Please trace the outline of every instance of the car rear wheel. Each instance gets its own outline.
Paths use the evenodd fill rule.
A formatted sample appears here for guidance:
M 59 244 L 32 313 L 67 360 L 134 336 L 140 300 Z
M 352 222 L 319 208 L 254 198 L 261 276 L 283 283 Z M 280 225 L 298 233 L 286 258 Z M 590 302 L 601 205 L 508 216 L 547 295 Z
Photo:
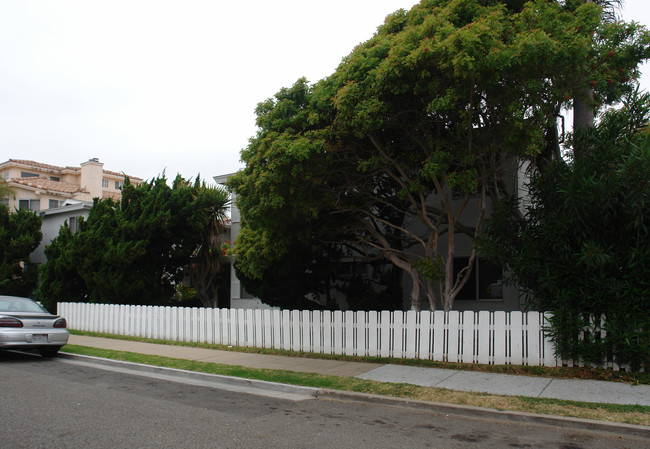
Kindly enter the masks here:
M 43 347 L 39 348 L 39 350 L 40 354 L 44 357 L 52 357 L 56 356 L 61 347 L 56 346 L 54 347 Z

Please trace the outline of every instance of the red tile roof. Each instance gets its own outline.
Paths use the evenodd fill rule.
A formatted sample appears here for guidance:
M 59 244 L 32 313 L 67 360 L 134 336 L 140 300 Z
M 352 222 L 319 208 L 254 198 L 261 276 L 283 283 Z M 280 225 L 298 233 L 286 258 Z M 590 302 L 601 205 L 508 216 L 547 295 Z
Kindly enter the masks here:
M 106 199 L 110 198 L 117 201 L 121 200 L 122 196 L 121 191 L 116 192 L 104 191 L 103 191 L 102 195 L 102 199 Z
M 30 177 L 23 178 L 14 178 L 10 180 L 10 182 L 30 187 L 51 191 L 71 194 L 78 193 L 90 193 L 85 189 L 78 185 L 71 184 L 57 181 L 52 181 L 44 178 Z
M 29 160 L 25 160 L 9 159 L 8 163 L 9 162 L 30 166 L 43 169 L 60 171 L 64 169 L 63 167 L 56 166 L 37 162 Z
M 77 172 L 81 170 L 81 167 L 77 167 L 69 166 L 63 167 L 51 165 L 29 160 L 10 159 L 6 162 L 12 162 L 18 164 L 29 166 L 36 168 L 61 172 L 64 171 L 70 171 Z M 128 176 L 130 180 L 138 182 L 144 181 L 142 178 L 126 175 L 123 173 L 116 172 L 107 170 L 103 170 L 103 173 L 114 176 L 121 177 Z

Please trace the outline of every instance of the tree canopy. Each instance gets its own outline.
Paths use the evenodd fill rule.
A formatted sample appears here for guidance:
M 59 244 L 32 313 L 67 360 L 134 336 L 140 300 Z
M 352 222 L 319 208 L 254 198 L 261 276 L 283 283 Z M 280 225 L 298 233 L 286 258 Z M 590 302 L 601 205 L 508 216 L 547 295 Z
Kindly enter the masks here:
M 599 5 L 539 0 L 530 2 L 485 0 L 426 0 L 409 10 L 392 13 L 371 39 L 357 46 L 332 75 L 311 86 L 303 79 L 257 107 L 259 131 L 241 157 L 247 166 L 231 180 L 242 214 L 242 231 L 236 242 L 238 271 L 263 283 L 265 273 L 281 260 L 291 264 L 290 250 L 299 245 L 315 255 L 327 242 L 342 250 L 341 255 L 368 260 L 381 258 L 403 271 L 411 280 L 410 306 L 418 310 L 423 295 L 432 309 L 439 303 L 448 311 L 471 274 L 476 255 L 473 244 L 491 204 L 512 192 L 517 161 L 525 159 L 540 167 L 560 156 L 557 117 L 577 93 L 589 87 L 600 105 L 611 104 L 630 88 L 630 81 L 638 75 L 638 63 L 648 57 L 648 33 L 639 25 L 603 21 Z M 454 263 L 459 242 L 469 247 L 467 265 L 459 270 Z
M 42 218 L 29 210 L 19 210 L 12 214 L 5 205 L 0 204 L 0 294 L 24 296 L 31 296 L 33 291 L 37 284 L 37 270 L 36 265 L 31 264 L 29 256 L 38 246 L 42 240 L 41 225 Z

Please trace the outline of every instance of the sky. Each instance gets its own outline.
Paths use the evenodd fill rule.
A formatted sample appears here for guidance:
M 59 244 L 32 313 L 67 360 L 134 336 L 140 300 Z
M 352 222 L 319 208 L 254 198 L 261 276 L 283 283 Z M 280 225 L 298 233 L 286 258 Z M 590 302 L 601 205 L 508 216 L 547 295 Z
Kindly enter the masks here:
M 410 9 L 418 0 L 329 0 L 325 3 L 305 0 L 254 0 L 231 2 L 215 0 L 38 0 L 0 0 L 0 163 L 9 159 L 26 159 L 61 166 L 75 166 L 97 157 L 106 169 L 149 180 L 165 172 L 169 179 L 179 173 L 186 178 L 207 178 L 240 170 L 240 152 L 255 134 L 255 106 L 304 76 L 312 83 L 330 75 L 356 45 L 370 38 L 387 15 L 400 8 Z M 619 14 L 626 21 L 634 20 L 650 27 L 650 2 L 646 0 L 626 0 Z M 643 67 L 642 88 L 650 91 L 650 64 Z

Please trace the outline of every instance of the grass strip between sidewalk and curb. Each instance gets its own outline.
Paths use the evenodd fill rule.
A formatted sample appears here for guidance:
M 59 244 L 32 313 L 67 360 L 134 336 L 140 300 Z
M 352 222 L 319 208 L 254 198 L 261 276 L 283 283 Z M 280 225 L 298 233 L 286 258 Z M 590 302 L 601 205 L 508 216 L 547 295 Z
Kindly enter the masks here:
M 436 402 L 524 412 L 539 414 L 562 416 L 612 422 L 650 426 L 650 407 L 646 406 L 586 403 L 553 399 L 498 395 L 479 393 L 454 391 L 446 389 L 366 380 L 352 377 L 345 377 L 296 372 L 283 370 L 245 368 L 246 367 L 181 359 L 72 345 L 65 345 L 64 352 L 163 367 L 206 373 L 318 388 L 365 393 L 432 402 Z
M 506 365 L 489 365 L 465 363 L 441 362 L 431 360 L 381 357 L 355 356 L 336 354 L 326 354 L 266 348 L 242 347 L 203 343 L 174 341 L 74 330 L 70 330 L 70 333 L 76 335 L 168 345 L 220 350 L 224 351 L 239 352 L 305 358 L 371 363 L 403 365 L 434 368 L 483 372 L 500 374 L 521 375 L 536 377 L 545 377 L 561 379 L 585 379 L 621 382 L 636 385 L 650 385 L 650 372 L 634 372 L 616 371 L 609 369 L 582 367 L 557 367 Z

